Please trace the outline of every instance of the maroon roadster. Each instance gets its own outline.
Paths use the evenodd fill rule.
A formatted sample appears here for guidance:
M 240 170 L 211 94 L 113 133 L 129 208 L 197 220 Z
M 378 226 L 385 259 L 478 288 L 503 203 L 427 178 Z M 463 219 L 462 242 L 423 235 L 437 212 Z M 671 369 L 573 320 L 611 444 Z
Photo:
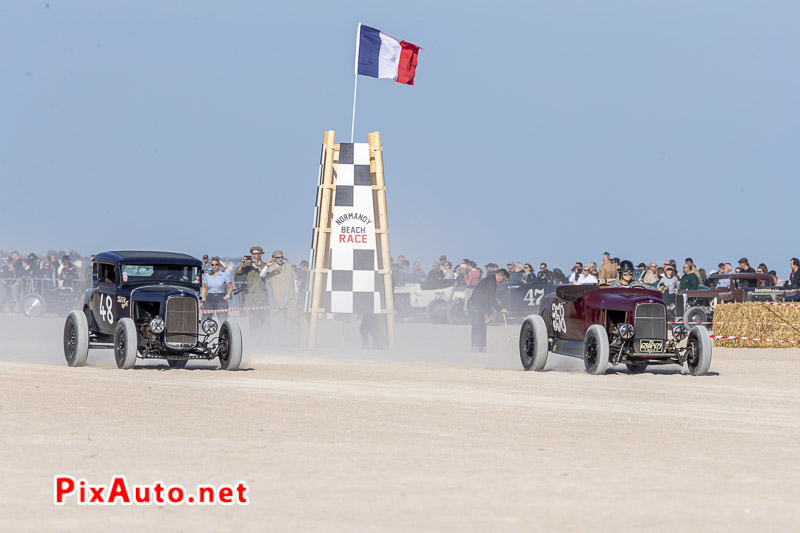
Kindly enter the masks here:
M 544 297 L 539 315 L 529 315 L 522 325 L 519 343 L 521 361 L 524 369 L 540 371 L 544 369 L 549 351 L 559 354 L 582 358 L 589 374 L 603 374 L 609 365 L 624 363 L 632 374 L 642 372 L 650 365 L 672 364 L 687 365 L 691 375 L 705 375 L 710 367 L 712 348 L 707 328 L 698 325 L 689 330 L 681 323 L 672 328 L 672 338 L 668 337 L 666 308 L 659 291 L 636 288 L 600 288 L 596 285 L 564 285 L 557 288 L 555 292 Z M 685 346 L 678 347 L 682 339 L 687 339 Z

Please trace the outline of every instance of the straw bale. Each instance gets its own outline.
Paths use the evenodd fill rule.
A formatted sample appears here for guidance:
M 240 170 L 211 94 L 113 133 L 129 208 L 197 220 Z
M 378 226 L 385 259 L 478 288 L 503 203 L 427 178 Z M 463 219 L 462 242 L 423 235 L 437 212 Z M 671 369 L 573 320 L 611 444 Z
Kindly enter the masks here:
M 767 339 L 775 339 L 800 341 L 800 326 L 787 326 L 763 325 L 763 323 L 777 323 L 800 324 L 800 307 L 778 306 L 765 305 L 761 303 L 751 302 L 747 303 L 732 303 L 720 304 L 715 307 L 713 319 L 716 322 L 743 322 L 760 324 L 713 324 L 713 335 L 728 335 Z M 727 339 L 714 339 L 715 346 L 741 348 L 797 348 L 799 344 Z

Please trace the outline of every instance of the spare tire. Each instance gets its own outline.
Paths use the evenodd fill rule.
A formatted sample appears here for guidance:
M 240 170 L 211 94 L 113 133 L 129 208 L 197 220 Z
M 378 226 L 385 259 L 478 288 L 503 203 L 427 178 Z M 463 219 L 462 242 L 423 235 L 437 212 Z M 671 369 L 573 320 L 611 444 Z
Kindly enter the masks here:
M 447 307 L 447 318 L 450 323 L 456 325 L 461 325 L 469 323 L 469 318 L 463 299 L 459 298 L 450 302 Z
M 685 311 L 683 318 L 684 323 L 694 323 L 703 322 L 703 323 L 708 321 L 707 313 L 704 309 L 698 306 L 693 306 Z
M 443 324 L 448 322 L 447 309 L 447 303 L 441 300 L 434 300 L 426 307 L 426 312 L 429 322 L 436 324 Z
M 20 308 L 23 315 L 27 317 L 37 318 L 43 316 L 46 311 L 46 304 L 43 296 L 35 293 L 29 293 L 22 298 Z
M 409 305 L 405 302 L 401 300 L 394 300 L 393 304 L 394 308 L 394 314 L 396 322 L 404 322 L 408 320 L 411 315 Z

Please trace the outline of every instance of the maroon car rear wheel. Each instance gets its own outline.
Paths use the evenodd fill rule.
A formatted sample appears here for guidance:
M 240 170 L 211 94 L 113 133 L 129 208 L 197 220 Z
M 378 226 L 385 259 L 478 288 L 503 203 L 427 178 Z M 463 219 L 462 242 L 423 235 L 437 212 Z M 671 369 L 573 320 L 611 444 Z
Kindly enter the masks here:
M 532 315 L 526 319 L 521 328 L 520 333 L 519 346 L 521 363 L 525 371 L 530 370 L 539 371 L 543 370 L 546 364 L 548 352 L 548 340 L 547 329 L 544 321 L 540 315 Z

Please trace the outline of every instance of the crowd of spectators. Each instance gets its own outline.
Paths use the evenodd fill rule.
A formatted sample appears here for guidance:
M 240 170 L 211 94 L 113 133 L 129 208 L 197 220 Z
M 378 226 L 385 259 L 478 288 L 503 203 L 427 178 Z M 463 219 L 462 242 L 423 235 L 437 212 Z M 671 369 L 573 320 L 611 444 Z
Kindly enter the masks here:
M 85 281 L 89 276 L 93 256 L 85 257 L 75 250 L 50 250 L 45 254 L 0 251 L 0 312 L 18 312 L 22 288 L 21 281 L 26 278 L 48 280 L 58 287 Z M 791 258 L 789 275 L 783 278 L 762 262 L 754 269 L 747 258 L 743 257 L 736 262 L 736 267 L 730 262 L 720 262 L 712 273 L 697 267 L 691 257 L 687 257 L 680 266 L 675 259 L 667 259 L 660 263 L 655 261 L 638 263 L 636 279 L 663 292 L 668 303 L 677 291 L 694 289 L 709 284 L 708 278 L 711 274 L 741 272 L 766 274 L 772 277 L 771 282 L 759 281 L 760 285 L 788 285 L 800 289 L 800 259 Z M 473 260 L 465 257 L 455 265 L 442 254 L 426 273 L 419 261 L 411 261 L 400 254 L 391 264 L 393 282 L 396 287 L 411 283 L 420 283 L 425 288 L 434 288 L 453 284 L 474 287 L 487 276 L 500 268 L 498 263 L 490 262 L 481 267 Z M 567 276 L 560 268 L 550 269 L 547 263 L 541 262 L 536 271 L 532 263 L 512 260 L 505 264 L 511 281 L 526 284 L 545 281 L 557 284 L 609 284 L 616 278 L 620 259 L 604 251 L 599 264 L 593 261 L 576 261 Z M 294 265 L 283 256 L 284 269 L 292 269 L 292 283 L 280 282 L 281 302 L 277 302 L 271 283 L 264 281 L 267 302 L 273 306 L 288 300 L 290 292 L 292 302 L 301 302 L 308 278 L 309 264 L 304 260 Z M 213 271 L 212 263 L 219 263 L 219 272 L 228 274 L 237 288 L 243 288 L 247 274 L 242 271 L 240 259 L 206 255 L 202 257 L 204 274 Z M 244 305 L 244 297 L 235 297 L 234 306 Z M 716 286 L 725 287 L 730 282 L 724 279 L 716 282 Z
M 21 255 L 17 250 L 6 252 L 0 249 L 0 257 L 3 261 L 0 265 L 0 311 L 18 312 L 21 299 L 24 295 L 27 285 L 26 280 L 47 283 L 50 287 L 71 288 L 87 277 L 87 268 L 91 268 L 91 257 L 87 258 L 82 257 L 76 250 L 68 251 L 63 251 L 50 250 L 45 254 L 30 253 Z
M 43 254 L 31 252 L 21 254 L 18 250 L 6 251 L 0 249 L 0 312 L 20 312 L 21 299 L 30 288 L 35 286 L 37 291 L 52 288 L 70 288 L 81 291 L 91 275 L 91 266 L 94 255 L 84 256 L 76 250 L 66 251 L 50 250 Z M 235 272 L 240 260 L 229 257 L 211 256 L 205 253 L 202 257 L 204 275 L 210 273 L 214 268 L 211 264 L 218 263 L 220 272 L 227 273 L 231 278 L 235 287 L 240 288 L 244 285 L 245 275 Z M 284 259 L 288 268 L 295 274 L 293 284 L 296 294 L 304 294 L 309 264 L 305 259 L 295 265 Z M 270 305 L 276 305 L 275 296 L 270 283 L 263 282 Z M 244 304 L 244 298 L 237 295 L 232 303 L 235 308 Z M 26 285 L 25 280 L 37 281 L 36 285 Z M 284 300 L 288 297 L 283 295 L 280 299 Z
M 789 276 L 781 278 L 775 270 L 771 270 L 762 262 L 755 270 L 751 267 L 748 259 L 743 257 L 738 260 L 735 269 L 730 262 L 720 262 L 712 273 L 697 267 L 691 257 L 687 257 L 679 268 L 676 259 L 666 259 L 660 266 L 656 261 L 638 262 L 635 279 L 663 292 L 666 300 L 671 300 L 676 292 L 682 290 L 691 290 L 708 285 L 710 274 L 741 273 L 764 273 L 772 277 L 772 281 L 749 282 L 754 285 L 789 286 L 800 288 L 800 261 L 796 258 L 791 258 Z M 506 266 L 511 282 L 521 282 L 525 284 L 544 281 L 556 284 L 589 285 L 595 284 L 608 285 L 617 278 L 620 259 L 604 251 L 600 263 L 576 261 L 568 276 L 559 267 L 550 270 L 547 263 L 541 262 L 536 273 L 531 263 L 516 261 L 507 261 Z M 445 255 L 441 255 L 427 274 L 421 270 L 419 261 L 411 262 L 400 254 L 391 264 L 394 286 L 402 286 L 409 283 L 421 283 L 423 288 L 439 286 L 441 280 L 455 280 L 454 284 L 473 287 L 500 266 L 496 263 L 486 263 L 482 269 L 475 261 L 465 258 L 454 268 Z M 717 280 L 716 285 L 722 287 L 729 286 L 730 279 Z M 747 287 L 748 282 L 742 282 Z

